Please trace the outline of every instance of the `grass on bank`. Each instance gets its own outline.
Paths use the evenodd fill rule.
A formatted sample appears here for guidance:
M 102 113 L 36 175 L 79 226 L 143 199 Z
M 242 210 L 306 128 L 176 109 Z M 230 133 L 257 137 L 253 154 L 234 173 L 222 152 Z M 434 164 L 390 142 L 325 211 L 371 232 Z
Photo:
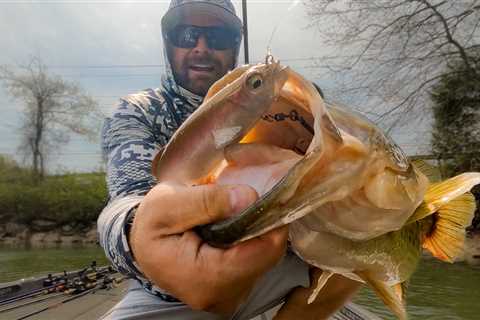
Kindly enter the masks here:
M 21 167 L 14 161 L 0 155 L 0 222 L 5 223 L 9 221 L 28 225 L 35 220 L 45 220 L 53 222 L 58 226 L 71 225 L 87 226 L 95 222 L 105 204 L 107 193 L 104 173 L 68 174 L 47 176 L 39 182 L 34 181 L 30 170 Z

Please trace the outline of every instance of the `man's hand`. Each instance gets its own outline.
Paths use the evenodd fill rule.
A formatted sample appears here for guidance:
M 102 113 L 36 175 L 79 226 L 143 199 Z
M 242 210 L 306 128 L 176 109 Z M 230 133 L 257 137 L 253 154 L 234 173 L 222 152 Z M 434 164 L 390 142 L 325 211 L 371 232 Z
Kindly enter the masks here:
M 190 187 L 175 184 L 161 183 L 150 191 L 137 209 L 130 235 L 130 244 L 136 261 L 144 275 L 158 286 L 167 291 L 194 309 L 226 314 L 234 312 L 238 305 L 246 299 L 257 279 L 276 264 L 284 254 L 288 232 L 286 227 L 280 228 L 227 249 L 214 248 L 203 242 L 191 229 L 196 226 L 220 220 L 240 211 L 256 200 L 258 194 L 249 186 L 229 186 L 205 185 Z

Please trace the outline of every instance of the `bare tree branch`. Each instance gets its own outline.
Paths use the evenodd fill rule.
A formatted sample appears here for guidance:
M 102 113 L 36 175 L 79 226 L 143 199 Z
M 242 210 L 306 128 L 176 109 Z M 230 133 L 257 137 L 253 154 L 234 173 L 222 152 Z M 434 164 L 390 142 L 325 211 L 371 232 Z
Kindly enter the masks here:
M 39 59 L 33 57 L 27 65 L 14 68 L 0 65 L 0 80 L 13 97 L 24 102 L 23 121 L 21 129 L 21 144 L 19 148 L 32 162 L 33 172 L 37 178 L 42 178 L 45 172 L 46 156 L 50 148 L 58 148 L 60 144 L 67 142 L 69 132 L 90 135 L 94 133 L 97 126 L 98 105 L 92 98 L 84 94 L 76 84 L 68 82 L 47 72 L 46 68 Z
M 346 95 L 364 103 L 363 109 L 382 116 L 378 120 L 385 120 L 390 117 L 420 110 L 429 110 L 429 91 L 434 82 L 454 62 L 460 60 L 466 68 L 462 68 L 478 78 L 480 28 L 480 0 L 449 1 L 445 0 L 418 0 L 322 1 L 308 0 L 305 4 L 313 25 L 317 27 L 326 47 L 330 47 L 329 52 L 338 52 L 347 54 L 330 55 L 318 61 L 326 73 L 330 69 L 332 74 L 339 82 L 335 95 Z

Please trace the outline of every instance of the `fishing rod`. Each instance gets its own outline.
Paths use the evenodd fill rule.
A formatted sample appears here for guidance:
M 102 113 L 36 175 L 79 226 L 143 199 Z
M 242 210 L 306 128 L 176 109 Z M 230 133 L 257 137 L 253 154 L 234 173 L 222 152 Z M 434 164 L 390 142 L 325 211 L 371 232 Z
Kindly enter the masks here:
M 88 294 L 94 291 L 98 288 L 92 288 L 85 291 L 84 292 L 72 297 L 61 301 L 55 304 L 51 305 L 50 305 L 41 309 L 30 313 L 19 318 L 17 318 L 17 320 L 21 320 L 26 319 L 33 316 L 45 311 L 55 308 L 61 305 L 70 301 L 72 301 Z
M 29 305 L 37 303 L 51 299 L 55 298 L 59 296 L 66 295 L 66 292 L 60 292 L 60 293 L 49 295 L 46 297 L 42 297 L 38 299 L 30 301 L 12 306 L 2 309 L 0 309 L 0 314 L 3 313 L 13 310 Z
M 25 299 L 34 297 L 39 295 L 62 291 L 72 288 L 72 281 L 81 278 L 90 280 L 94 279 L 98 279 L 107 273 L 116 273 L 111 266 L 102 267 L 97 269 L 95 260 L 90 267 L 87 267 L 77 272 L 73 272 L 69 274 L 65 271 L 62 276 L 57 276 L 53 277 L 50 273 L 47 278 L 43 280 L 44 287 L 32 290 L 20 295 L 19 295 L 6 299 L 0 301 L 0 306 L 1 306 L 17 302 Z M 90 272 L 88 271 L 93 270 Z
M 128 278 L 127 276 L 121 276 L 117 278 L 111 277 L 105 275 L 99 287 L 97 282 L 95 286 L 85 290 L 85 291 L 78 293 L 71 297 L 33 312 L 27 314 L 15 320 L 21 320 L 26 319 L 39 314 L 48 310 L 54 309 L 55 308 L 66 303 L 73 301 L 87 295 L 87 294 L 96 292 L 97 290 L 106 289 L 110 289 L 124 280 Z
M 57 294 L 51 295 L 23 303 L 22 303 L 2 309 L 0 309 L 0 313 L 3 313 L 29 305 L 41 302 L 58 297 L 59 296 L 73 294 L 81 292 L 94 287 L 97 285 L 97 280 L 99 280 L 98 272 L 94 279 L 88 276 L 90 275 L 86 275 L 85 278 L 80 276 L 76 278 L 65 286 L 65 290 Z M 12 302 L 16 302 L 27 299 L 23 298 Z M 87 279 L 87 282 L 83 281 Z
M 244 56 L 245 64 L 249 64 L 249 54 L 248 35 L 248 20 L 247 15 L 248 17 L 247 10 L 247 0 L 242 0 L 242 10 L 243 26 L 244 46 Z
M 36 289 L 30 291 L 21 295 L 13 297 L 3 300 L 0 302 L 0 306 L 16 302 L 20 300 L 33 297 L 42 294 L 47 294 L 56 291 L 56 289 L 61 287 L 66 284 L 66 280 L 65 282 L 60 282 L 49 286 Z
M 65 272 L 63 277 L 53 279 L 54 284 L 44 287 L 32 290 L 21 295 L 9 298 L 1 301 L 0 306 L 1 306 L 17 302 L 26 299 L 45 294 L 49 294 L 54 292 L 65 291 L 69 285 L 69 281 L 72 281 Z M 86 275 L 86 278 L 90 278 L 95 275 L 100 276 L 105 273 L 110 271 L 108 269 L 100 271 L 95 274 L 90 274 Z

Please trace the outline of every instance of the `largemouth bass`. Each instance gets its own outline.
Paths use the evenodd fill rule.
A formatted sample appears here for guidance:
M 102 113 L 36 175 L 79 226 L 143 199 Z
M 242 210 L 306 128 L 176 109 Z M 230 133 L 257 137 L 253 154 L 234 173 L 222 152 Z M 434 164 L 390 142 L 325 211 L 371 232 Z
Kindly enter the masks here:
M 297 254 L 307 262 L 324 270 L 311 301 L 333 273 L 337 273 L 369 284 L 400 319 L 406 318 L 400 290 L 415 268 L 420 256 L 422 245 L 442 260 L 453 260 L 461 252 L 465 227 L 470 223 L 475 206 L 471 195 L 467 193 L 473 185 L 480 183 L 480 173 L 470 173 L 433 185 L 420 168 L 409 161 L 400 149 L 372 123 L 360 116 L 347 110 L 326 104 L 314 86 L 297 73 L 268 57 L 264 64 L 240 67 L 218 81 L 210 90 L 200 108 L 182 125 L 153 166 L 154 173 L 160 181 L 173 180 L 192 185 L 202 183 L 233 184 L 246 184 L 252 186 L 259 195 L 258 201 L 238 215 L 221 222 L 200 228 L 199 234 L 213 245 L 224 246 L 255 237 L 281 225 L 290 224 L 290 239 Z

